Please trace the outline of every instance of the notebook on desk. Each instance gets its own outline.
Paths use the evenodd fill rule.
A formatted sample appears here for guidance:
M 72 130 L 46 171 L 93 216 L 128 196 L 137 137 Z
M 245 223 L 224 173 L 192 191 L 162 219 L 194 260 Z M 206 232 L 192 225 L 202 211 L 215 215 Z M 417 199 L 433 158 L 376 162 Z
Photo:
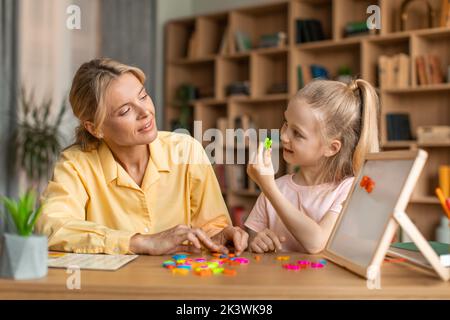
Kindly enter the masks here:
M 137 258 L 139 255 L 116 255 L 94 254 L 57 253 L 52 252 L 48 256 L 48 268 L 62 268 L 77 267 L 81 269 L 92 270 L 114 271 L 118 269 Z
M 415 244 L 411 242 L 407 242 L 403 243 L 399 242 L 391 245 L 387 253 L 388 255 L 401 258 L 405 258 L 417 264 L 421 265 L 425 267 L 431 267 L 426 258 L 420 252 Z M 429 244 L 438 255 L 440 259 L 441 264 L 446 267 L 450 267 L 450 244 L 443 243 L 432 241 L 430 241 Z

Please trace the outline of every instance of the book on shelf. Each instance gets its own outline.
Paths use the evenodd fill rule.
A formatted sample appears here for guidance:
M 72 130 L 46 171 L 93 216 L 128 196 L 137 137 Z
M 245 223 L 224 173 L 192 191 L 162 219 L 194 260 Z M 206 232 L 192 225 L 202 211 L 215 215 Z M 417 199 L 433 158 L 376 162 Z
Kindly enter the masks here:
M 258 47 L 262 48 L 283 47 L 286 46 L 287 38 L 287 36 L 285 32 L 280 31 L 280 32 L 275 33 L 271 34 L 265 34 L 261 35 Z
M 322 24 L 319 20 L 315 19 L 296 19 L 296 42 L 297 44 L 310 42 L 317 41 L 325 40 L 325 35 L 323 29 Z
M 398 141 L 413 140 L 411 132 L 410 122 L 410 118 L 408 113 L 387 113 L 386 116 L 387 132 L 387 136 L 389 141 Z
M 310 66 L 311 74 L 313 79 L 329 79 L 329 73 L 327 69 L 323 66 L 315 64 L 313 64 Z
M 365 21 L 360 21 L 350 22 L 345 25 L 344 30 L 344 37 L 348 37 L 357 36 L 367 35 L 376 34 L 376 29 L 372 30 L 368 28 L 366 19 Z
M 250 85 L 249 81 L 236 81 L 231 83 L 226 86 L 225 91 L 226 96 L 241 95 L 249 96 L 250 94 Z
M 424 55 L 420 55 L 416 57 L 417 81 L 419 85 L 440 84 L 444 82 L 444 75 L 442 69 L 442 65 L 440 57 L 436 55 L 432 54 L 426 54 Z
M 384 89 L 389 88 L 404 88 L 410 86 L 411 71 L 410 64 L 410 58 L 408 54 L 400 53 L 392 56 L 381 55 L 378 59 L 378 79 L 380 88 Z
M 242 31 L 236 31 L 235 34 L 236 41 L 236 45 L 238 52 L 244 52 L 252 49 L 252 45 L 251 40 L 248 34 Z
M 419 126 L 417 129 L 417 137 L 418 143 L 450 143 L 450 126 Z

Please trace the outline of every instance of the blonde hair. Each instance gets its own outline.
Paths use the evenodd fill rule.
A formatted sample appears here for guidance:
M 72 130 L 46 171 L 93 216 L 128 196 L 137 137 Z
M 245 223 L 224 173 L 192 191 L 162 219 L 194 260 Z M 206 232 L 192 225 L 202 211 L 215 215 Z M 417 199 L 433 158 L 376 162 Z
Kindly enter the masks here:
M 84 125 L 85 121 L 92 121 L 96 132 L 100 128 L 104 121 L 106 116 L 105 93 L 112 80 L 125 73 L 130 72 L 144 85 L 145 79 L 145 74 L 138 68 L 129 66 L 107 58 L 98 58 L 82 64 L 74 76 L 69 96 L 70 103 L 74 114 L 80 121 L 80 125 L 76 128 L 75 139 L 75 144 L 79 145 L 83 151 L 88 151 L 98 147 L 100 140 L 89 132 Z
M 324 158 L 322 162 L 322 171 L 321 181 L 337 183 L 350 176 L 354 176 L 360 168 L 366 153 L 379 152 L 378 120 L 379 100 L 375 90 L 366 80 L 358 79 L 352 81 L 348 85 L 338 81 L 322 80 L 316 80 L 311 82 L 299 91 L 294 98 L 302 100 L 311 107 L 320 125 L 321 133 L 325 143 L 329 143 L 334 139 L 340 140 L 341 146 L 339 152 L 332 156 Z

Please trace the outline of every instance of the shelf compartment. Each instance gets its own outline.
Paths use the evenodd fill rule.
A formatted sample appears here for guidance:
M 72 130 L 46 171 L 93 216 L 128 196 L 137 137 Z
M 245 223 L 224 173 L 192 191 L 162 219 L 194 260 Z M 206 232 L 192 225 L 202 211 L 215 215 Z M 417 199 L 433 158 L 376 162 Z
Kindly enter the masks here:
M 189 42 L 192 36 L 196 29 L 196 19 L 192 18 L 193 19 L 188 19 L 178 20 L 171 23 L 166 26 L 166 59 L 169 61 L 180 59 L 184 59 L 188 58 L 188 54 Z
M 371 5 L 376 5 L 380 6 L 380 1 L 372 0 L 333 0 L 333 36 L 335 40 L 346 38 L 353 38 L 345 36 L 344 32 L 346 24 L 353 22 L 365 22 L 370 17 L 367 13 L 367 8 Z M 360 35 L 353 35 L 357 37 L 360 37 Z M 383 20 L 380 22 L 383 23 Z
M 281 94 L 288 94 L 288 53 L 285 51 L 273 51 L 275 52 L 270 52 L 252 55 L 251 60 L 251 93 L 252 97 L 276 95 Z M 274 88 L 279 92 L 273 92 Z
M 298 19 L 315 19 L 321 22 L 324 35 L 325 39 L 332 39 L 332 0 L 311 0 L 307 1 L 303 0 L 292 1 L 291 11 L 290 36 L 290 44 L 297 44 L 296 38 L 297 36 L 297 28 L 296 24 Z M 310 43 L 317 43 L 315 42 L 307 42 Z
M 283 2 L 279 3 L 261 6 L 239 9 L 232 12 L 230 16 L 230 45 L 231 53 L 239 52 L 238 47 L 236 44 L 236 32 L 244 32 L 250 39 L 252 48 L 258 48 L 261 36 L 280 32 L 284 32 L 286 36 L 286 45 L 289 45 L 288 18 L 289 2 Z
M 390 56 L 401 53 L 407 54 L 410 58 L 409 69 L 410 67 L 410 75 L 412 72 L 412 66 L 410 50 L 410 37 L 406 35 L 403 35 L 395 37 L 378 38 L 374 37 L 363 42 L 362 47 L 362 55 L 364 60 L 362 64 L 362 75 L 364 79 L 370 82 L 373 86 L 379 87 L 380 85 L 378 78 L 378 58 L 383 55 Z M 409 83 L 411 86 L 411 77 Z
M 223 14 L 219 14 L 204 16 L 199 17 L 197 24 L 198 34 L 199 32 L 199 38 L 203 40 L 198 42 L 199 57 L 222 54 L 220 52 L 222 41 L 226 41 L 229 45 L 229 37 L 224 33 L 228 27 L 228 14 Z
M 433 86 L 450 85 L 449 79 L 445 80 L 447 76 L 447 68 L 450 64 L 450 27 L 444 31 L 439 30 L 439 32 L 427 30 L 427 32 L 418 33 L 412 36 L 412 42 L 413 62 L 414 66 L 413 71 L 413 86 L 422 87 L 418 81 L 418 71 L 416 65 L 416 59 L 418 56 L 430 54 L 435 55 L 440 58 L 440 68 L 444 78 L 444 83 L 440 84 L 430 84 Z M 429 84 L 425 86 L 431 85 Z
M 342 43 L 342 45 L 334 46 L 332 50 L 327 50 L 309 47 L 305 48 L 302 46 L 297 47 L 293 52 L 291 60 L 290 87 L 290 94 L 293 95 L 300 89 L 298 77 L 298 65 L 309 68 L 312 64 L 320 65 L 324 67 L 328 70 L 330 79 L 336 79 L 340 67 L 347 67 L 351 69 L 352 76 L 361 76 L 361 46 L 359 42 Z
M 234 82 L 250 82 L 250 57 L 247 55 L 243 56 L 231 57 L 223 58 L 219 58 L 217 62 L 216 83 L 216 95 L 217 99 L 222 99 L 227 97 L 227 87 Z M 250 89 L 250 83 L 249 86 Z

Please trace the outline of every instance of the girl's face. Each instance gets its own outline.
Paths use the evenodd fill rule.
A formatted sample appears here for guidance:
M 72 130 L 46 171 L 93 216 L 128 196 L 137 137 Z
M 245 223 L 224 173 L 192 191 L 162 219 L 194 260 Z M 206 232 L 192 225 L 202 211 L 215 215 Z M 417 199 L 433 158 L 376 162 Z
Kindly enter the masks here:
M 107 115 L 102 127 L 104 139 L 108 144 L 114 144 L 120 146 L 133 146 L 151 143 L 157 136 L 157 131 L 155 117 L 155 109 L 152 100 L 139 80 L 131 73 L 126 73 L 121 75 L 112 81 L 107 90 L 105 97 L 105 101 L 107 109 Z
M 327 149 L 320 134 L 320 128 L 317 120 L 310 107 L 303 101 L 298 99 L 294 99 L 289 104 L 285 114 L 285 120 L 281 129 L 281 141 L 283 149 L 283 157 L 286 162 L 290 164 L 302 166 L 312 166 L 319 165 L 323 157 L 327 155 Z

